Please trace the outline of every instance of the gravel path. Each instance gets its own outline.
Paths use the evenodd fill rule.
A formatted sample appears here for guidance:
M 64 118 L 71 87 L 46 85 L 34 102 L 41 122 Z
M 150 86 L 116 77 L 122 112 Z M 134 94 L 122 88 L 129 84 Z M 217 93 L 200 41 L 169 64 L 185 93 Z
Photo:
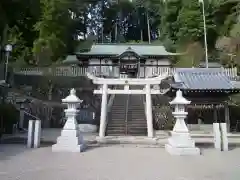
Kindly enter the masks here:
M 240 164 L 239 157 L 240 151 L 239 147 L 228 152 L 219 152 L 213 149 L 204 149 L 202 156 L 171 156 L 161 148 L 150 148 L 134 147 L 129 145 L 124 147 L 119 145 L 113 146 L 92 148 L 83 153 L 51 153 L 51 147 L 43 147 L 35 150 L 31 149 L 27 149 L 22 145 L 0 145 L 0 180 L 240 180 Z

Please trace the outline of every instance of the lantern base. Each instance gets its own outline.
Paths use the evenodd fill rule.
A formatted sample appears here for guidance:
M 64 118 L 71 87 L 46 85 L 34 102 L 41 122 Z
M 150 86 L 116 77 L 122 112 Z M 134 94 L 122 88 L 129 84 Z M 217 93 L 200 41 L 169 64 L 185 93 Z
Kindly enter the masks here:
M 200 155 L 200 149 L 195 147 L 195 143 L 193 139 L 192 141 L 190 134 L 187 132 L 172 132 L 172 138 L 171 136 L 168 140 L 168 144 L 165 145 L 165 147 L 166 151 L 170 153 L 172 155 Z
M 169 154 L 174 155 L 183 155 L 181 156 L 188 155 L 200 155 L 200 149 L 195 147 L 196 148 L 179 147 L 175 147 L 169 144 L 166 144 L 165 147 L 165 149 Z
M 86 146 L 84 144 L 72 146 L 65 146 L 57 144 L 56 144 L 52 146 L 52 152 L 83 152 L 85 150 Z
M 57 143 L 52 146 L 52 151 L 55 152 L 83 152 L 86 147 L 84 143 L 83 138 L 77 130 L 62 130 L 61 135 L 61 136 L 57 138 Z

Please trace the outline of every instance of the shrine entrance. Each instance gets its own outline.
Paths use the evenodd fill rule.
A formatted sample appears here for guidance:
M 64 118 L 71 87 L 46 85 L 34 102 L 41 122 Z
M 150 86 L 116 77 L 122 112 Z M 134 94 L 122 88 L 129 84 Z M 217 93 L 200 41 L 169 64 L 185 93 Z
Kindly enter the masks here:
M 89 79 L 91 79 L 94 84 L 99 85 L 100 85 L 100 89 L 98 89 L 94 90 L 94 94 L 101 94 L 102 96 L 101 109 L 100 124 L 99 131 L 99 135 L 100 139 L 105 137 L 107 122 L 107 114 L 110 103 L 115 98 L 112 95 L 113 99 L 109 98 L 108 100 L 108 95 L 123 94 L 127 95 L 131 94 L 142 95 L 140 94 L 145 95 L 145 100 L 146 102 L 144 104 L 145 108 L 145 112 L 147 124 L 147 136 L 151 138 L 154 137 L 153 123 L 152 112 L 152 100 L 151 95 L 154 94 L 164 94 L 170 89 L 161 90 L 163 89 L 156 89 L 152 87 L 155 85 L 159 85 L 163 79 L 167 78 L 170 75 L 167 73 L 158 77 L 141 79 L 137 78 L 119 78 L 121 79 L 113 78 L 100 78 L 92 75 L 88 73 L 87 75 Z M 122 86 L 125 88 L 121 89 L 116 89 L 114 88 L 110 89 L 110 85 L 116 86 Z M 130 86 L 143 86 L 144 88 L 131 89 Z
M 127 75 L 128 78 L 137 78 L 138 76 L 139 67 L 140 63 L 140 59 L 139 55 L 134 52 L 131 48 L 128 48 L 127 51 L 122 54 L 118 57 L 120 61 L 119 60 L 120 66 L 120 74 L 124 74 Z

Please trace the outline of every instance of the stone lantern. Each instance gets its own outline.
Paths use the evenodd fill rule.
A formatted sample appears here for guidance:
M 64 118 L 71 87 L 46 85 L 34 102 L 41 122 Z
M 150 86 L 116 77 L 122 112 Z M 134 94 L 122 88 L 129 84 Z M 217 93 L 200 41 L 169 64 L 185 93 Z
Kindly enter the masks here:
M 182 92 L 183 91 L 179 90 L 176 92 L 176 96 L 170 103 L 170 104 L 175 106 L 174 109 L 173 115 L 176 120 L 173 130 L 171 133 L 171 137 L 168 139 L 168 143 L 165 146 L 166 151 L 173 155 L 199 155 L 200 153 L 200 149 L 195 147 L 195 143 L 191 138 L 190 134 L 184 119 L 185 119 L 188 113 L 185 110 L 186 105 L 190 104 L 191 102 L 186 99 L 182 96 Z
M 68 95 L 65 99 L 61 99 L 64 104 L 67 104 L 67 108 L 64 112 L 67 120 L 61 132 L 61 136 L 57 138 L 57 142 L 56 144 L 52 146 L 52 151 L 57 152 L 61 151 L 70 152 L 79 152 L 83 151 L 84 147 L 84 143 L 83 138 L 80 133 L 76 119 L 77 113 L 78 115 L 79 110 L 77 109 L 82 101 L 76 96 L 76 92 L 75 89 L 71 89 L 70 93 L 69 97 Z

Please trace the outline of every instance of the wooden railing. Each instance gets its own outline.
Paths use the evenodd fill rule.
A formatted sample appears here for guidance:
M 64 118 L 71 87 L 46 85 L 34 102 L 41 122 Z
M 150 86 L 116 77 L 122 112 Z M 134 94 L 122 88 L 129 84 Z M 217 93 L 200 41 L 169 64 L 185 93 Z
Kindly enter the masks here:
M 87 67 L 69 66 L 64 66 L 60 67 L 43 67 L 25 68 L 21 68 L 19 69 L 15 68 L 14 71 L 15 74 L 29 75 L 52 76 L 68 76 L 72 77 L 85 76 L 88 72 L 96 76 L 98 76 L 119 77 L 119 67 L 105 66 L 91 66 Z M 173 74 L 176 70 L 176 68 L 166 67 L 162 67 L 147 66 L 143 67 L 140 67 L 139 77 L 142 78 L 155 76 L 167 73 L 170 75 Z M 232 77 L 236 77 L 237 75 L 237 68 L 223 68 L 223 70 L 228 76 Z

